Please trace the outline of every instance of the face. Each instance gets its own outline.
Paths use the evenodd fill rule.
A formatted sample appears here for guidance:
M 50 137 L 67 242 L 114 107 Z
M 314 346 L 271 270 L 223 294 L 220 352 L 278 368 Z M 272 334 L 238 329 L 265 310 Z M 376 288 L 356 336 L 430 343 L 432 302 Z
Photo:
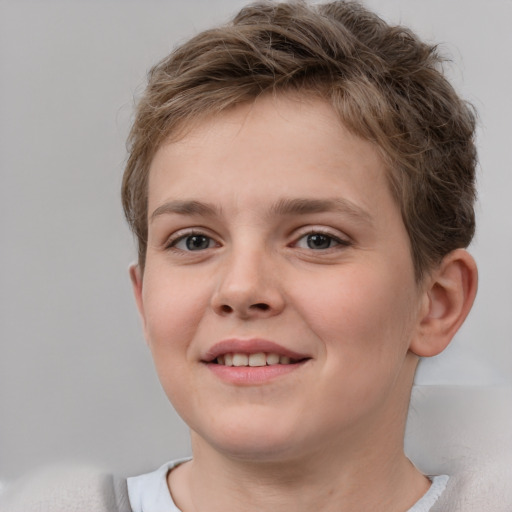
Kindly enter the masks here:
M 150 168 L 148 221 L 149 231 L 146 264 L 143 277 L 134 270 L 132 277 L 146 335 L 161 383 L 172 403 L 201 442 L 231 456 L 259 458 L 284 457 L 349 439 L 353 441 L 390 426 L 390 418 L 405 407 L 414 368 L 408 348 L 417 328 L 421 294 L 416 285 L 408 238 L 398 209 L 388 189 L 384 167 L 375 147 L 351 134 L 340 122 L 330 106 L 321 100 L 269 96 L 199 123 L 182 139 L 159 148 Z

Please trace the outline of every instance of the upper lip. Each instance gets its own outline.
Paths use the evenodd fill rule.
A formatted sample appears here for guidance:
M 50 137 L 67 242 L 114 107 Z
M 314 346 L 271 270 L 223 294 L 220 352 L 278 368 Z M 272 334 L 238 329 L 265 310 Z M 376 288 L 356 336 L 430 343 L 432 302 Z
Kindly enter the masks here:
M 302 360 L 310 357 L 309 355 L 293 351 L 282 346 L 274 342 L 267 340 L 258 338 L 244 339 L 232 338 L 218 342 L 202 355 L 201 359 L 206 362 L 214 361 L 219 356 L 231 353 L 253 354 L 254 353 L 270 353 L 277 354 L 281 356 L 286 356 L 294 360 Z

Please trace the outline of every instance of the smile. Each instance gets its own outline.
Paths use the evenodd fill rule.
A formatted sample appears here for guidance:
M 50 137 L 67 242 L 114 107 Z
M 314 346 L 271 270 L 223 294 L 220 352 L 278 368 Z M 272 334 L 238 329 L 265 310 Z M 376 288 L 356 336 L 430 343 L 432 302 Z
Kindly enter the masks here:
M 259 367 L 277 365 L 288 365 L 297 363 L 298 361 L 285 355 L 280 355 L 276 353 L 269 353 L 260 352 L 251 354 L 243 353 L 229 353 L 218 356 L 215 360 L 215 364 L 232 367 Z
M 221 341 L 212 346 L 209 350 L 202 354 L 201 361 L 216 377 L 227 384 L 239 386 L 258 386 L 273 382 L 297 371 L 308 364 L 312 358 L 310 354 L 297 352 L 269 340 L 257 338 L 244 339 L 236 338 L 229 338 Z
M 272 341 L 258 338 L 245 339 L 231 338 L 219 342 L 214 345 L 207 351 L 201 355 L 201 360 L 206 363 L 210 363 L 223 366 L 234 367 L 260 367 L 267 366 L 296 364 L 310 358 L 309 354 L 296 352 Z

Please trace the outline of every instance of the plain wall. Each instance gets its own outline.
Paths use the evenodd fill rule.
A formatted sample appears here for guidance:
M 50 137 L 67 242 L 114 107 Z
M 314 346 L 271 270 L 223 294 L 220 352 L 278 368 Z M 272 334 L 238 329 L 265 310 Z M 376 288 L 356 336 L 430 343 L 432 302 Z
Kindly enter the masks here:
M 128 264 L 136 258 L 133 242 L 122 216 L 119 191 L 125 155 L 125 141 L 133 109 L 133 98 L 142 90 L 149 67 L 187 37 L 234 14 L 244 2 L 236 0 L 138 1 L 56 1 L 0 0 L 0 234 L 0 479 L 10 479 L 37 465 L 61 460 L 92 461 L 126 474 L 148 470 L 189 452 L 187 432 L 160 389 L 141 332 L 127 274 Z M 374 0 L 368 1 L 386 20 L 408 24 L 426 39 L 442 43 L 441 50 L 454 60 L 447 72 L 463 96 L 474 104 L 480 113 L 478 144 L 480 150 L 478 232 L 471 249 L 480 267 L 480 289 L 473 312 L 447 352 L 421 365 L 416 381 L 425 384 L 512 384 L 512 209 L 509 198 L 512 190 L 511 122 L 512 38 L 512 0 Z

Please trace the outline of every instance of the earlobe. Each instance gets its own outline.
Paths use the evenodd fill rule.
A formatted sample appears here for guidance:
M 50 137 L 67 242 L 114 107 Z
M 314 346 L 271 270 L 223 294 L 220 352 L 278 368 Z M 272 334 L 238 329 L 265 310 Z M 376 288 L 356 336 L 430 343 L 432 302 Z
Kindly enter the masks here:
M 129 269 L 129 273 L 132 285 L 132 287 L 137 306 L 143 325 L 145 330 L 145 318 L 143 301 L 142 296 L 142 285 L 143 281 L 142 277 L 142 273 L 139 265 L 134 263 L 130 265 Z
M 445 256 L 439 266 L 432 272 L 427 280 L 423 297 L 424 305 L 420 315 L 417 334 L 411 342 L 410 351 L 421 357 L 430 357 L 438 354 L 445 349 L 466 318 L 473 304 L 477 289 L 478 274 L 476 264 L 471 255 L 465 249 L 457 249 Z

